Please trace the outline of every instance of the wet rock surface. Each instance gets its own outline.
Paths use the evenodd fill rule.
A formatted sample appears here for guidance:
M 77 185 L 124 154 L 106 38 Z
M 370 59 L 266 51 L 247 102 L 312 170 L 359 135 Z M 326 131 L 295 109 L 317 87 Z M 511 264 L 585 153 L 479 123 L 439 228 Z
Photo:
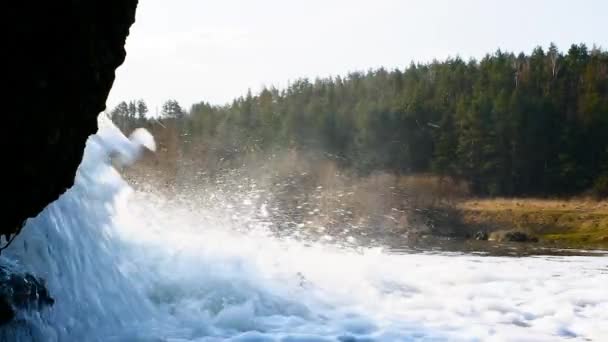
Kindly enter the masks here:
M 5 265 L 0 265 L 0 325 L 6 324 L 16 317 L 18 312 L 22 310 L 40 310 L 54 304 L 54 300 L 50 295 L 43 280 L 27 273 L 20 272 L 9 266 Z
M 538 242 L 538 238 L 531 236 L 526 233 L 518 231 L 513 231 L 511 232 L 506 232 L 504 236 L 504 240 L 506 241 L 513 242 Z
M 489 236 L 487 232 L 483 231 L 477 231 L 474 235 L 474 239 L 476 240 L 483 241 L 487 241 L 489 238 Z
M 500 231 L 492 232 L 489 237 L 489 240 L 501 242 L 507 242 L 528 243 L 535 243 L 540 241 L 537 237 L 525 232 L 517 230 L 508 230 L 506 231 Z

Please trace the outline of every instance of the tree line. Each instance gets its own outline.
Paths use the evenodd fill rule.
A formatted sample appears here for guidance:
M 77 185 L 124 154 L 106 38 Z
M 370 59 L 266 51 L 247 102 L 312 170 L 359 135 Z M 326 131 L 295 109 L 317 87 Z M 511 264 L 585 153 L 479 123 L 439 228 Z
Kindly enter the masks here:
M 459 57 L 427 63 L 413 63 L 404 69 L 387 70 L 383 68 L 334 77 L 296 80 L 284 89 L 265 88 L 256 94 L 248 93 L 223 106 L 201 102 L 184 111 L 175 100 L 166 101 L 159 121 L 173 121 L 186 151 L 194 145 L 212 145 L 234 153 L 255 151 L 270 152 L 287 148 L 314 150 L 336 159 L 342 167 L 364 174 L 380 170 L 402 174 L 429 173 L 466 180 L 475 194 L 494 196 L 538 196 L 571 195 L 591 190 L 602 196 L 608 195 L 608 52 L 599 48 L 589 48 L 583 44 L 573 45 L 564 54 L 552 44 L 546 50 L 538 46 L 529 54 L 497 51 L 478 60 L 465 61 Z M 115 122 L 126 131 L 150 120 L 143 100 L 120 104 L 110 113 Z

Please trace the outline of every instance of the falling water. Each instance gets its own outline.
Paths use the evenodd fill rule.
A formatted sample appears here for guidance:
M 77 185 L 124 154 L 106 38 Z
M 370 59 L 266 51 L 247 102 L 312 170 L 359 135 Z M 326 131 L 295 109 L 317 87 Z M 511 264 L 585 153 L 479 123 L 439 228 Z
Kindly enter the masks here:
M 161 196 L 131 189 L 111 165 L 111 156 L 119 156 L 119 163 L 133 163 L 143 147 L 154 148 L 153 139 L 142 129 L 126 139 L 106 118 L 100 117 L 100 132 L 90 138 L 73 187 L 35 218 L 29 220 L 25 229 L 4 256 L 24 269 L 46 279 L 48 288 L 56 301 L 54 306 L 39 313 L 22 313 L 18 320 L 0 331 L 0 339 L 11 341 L 282 341 L 539 340 L 606 340 L 608 334 L 608 258 L 604 256 L 542 256 L 521 258 L 495 257 L 456 253 L 395 254 L 378 248 L 346 248 L 335 245 L 307 243 L 286 237 L 280 238 L 268 233 L 265 222 L 249 217 L 267 207 L 228 213 L 215 203 L 168 201 Z

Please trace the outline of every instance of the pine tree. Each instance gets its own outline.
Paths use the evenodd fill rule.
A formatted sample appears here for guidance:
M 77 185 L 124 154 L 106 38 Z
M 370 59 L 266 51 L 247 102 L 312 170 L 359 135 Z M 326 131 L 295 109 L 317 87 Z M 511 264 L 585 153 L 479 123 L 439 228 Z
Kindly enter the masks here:
M 185 115 L 184 111 L 176 100 L 172 99 L 168 100 L 163 104 L 161 114 L 162 118 L 171 119 L 184 119 Z
M 590 50 L 584 45 L 574 45 L 563 55 L 553 43 L 545 50 L 538 46 L 529 54 L 514 54 L 499 50 L 479 60 L 464 61 L 457 57 L 425 64 L 411 64 L 403 70 L 380 69 L 351 73 L 343 77 L 297 80 L 282 90 L 264 88 L 257 95 L 249 91 L 226 106 L 216 106 L 203 102 L 193 106 L 188 116 L 174 99 L 163 104 L 163 120 L 172 122 L 183 141 L 212 145 L 225 152 L 222 156 L 273 151 L 286 148 L 312 149 L 338 157 L 341 165 L 364 174 L 379 170 L 400 173 L 432 172 L 468 181 L 476 195 L 565 195 L 579 193 L 608 183 L 608 98 L 608 53 L 595 47 Z M 136 104 L 138 122 L 145 118 L 143 101 L 119 104 L 110 114 L 121 130 L 127 129 Z
M 143 125 L 146 122 L 147 118 L 148 108 L 145 102 L 141 99 L 137 101 L 137 117 L 139 125 Z

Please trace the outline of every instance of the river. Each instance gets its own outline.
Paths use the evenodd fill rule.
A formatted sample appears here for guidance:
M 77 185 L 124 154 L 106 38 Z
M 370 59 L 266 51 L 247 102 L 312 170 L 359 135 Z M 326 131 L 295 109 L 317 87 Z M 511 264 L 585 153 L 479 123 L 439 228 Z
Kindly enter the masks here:
M 608 341 L 608 256 L 600 252 L 526 248 L 516 245 L 435 243 L 424 248 L 408 246 L 384 248 L 307 241 L 270 233 L 265 222 L 249 220 L 248 214 L 222 211 L 216 206 L 192 205 L 131 188 L 109 164 L 109 155 L 119 152 L 127 164 L 135 159 L 140 145 L 152 146 L 151 138 L 141 131 L 131 141 L 121 135 L 110 123 L 100 120 L 100 132 L 90 138 L 73 187 L 37 217 L 29 220 L 23 232 L 3 256 L 20 267 L 43 277 L 56 302 L 54 306 L 39 313 L 23 313 L 18 321 L 0 331 L 0 339 L 10 341 L 307 341 Z

